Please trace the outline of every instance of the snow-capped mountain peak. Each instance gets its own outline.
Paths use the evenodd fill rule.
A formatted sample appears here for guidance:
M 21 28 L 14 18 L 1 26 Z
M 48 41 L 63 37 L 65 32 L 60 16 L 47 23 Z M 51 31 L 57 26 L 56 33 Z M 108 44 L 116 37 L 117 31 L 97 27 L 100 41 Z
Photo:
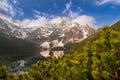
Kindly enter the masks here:
M 0 31 L 8 35 L 9 35 L 19 38 L 29 40 L 42 44 L 45 42 L 51 42 L 57 40 L 58 40 L 59 44 L 57 45 L 60 46 L 69 42 L 78 42 L 85 39 L 86 38 L 91 35 L 94 34 L 95 30 L 95 29 L 86 24 L 87 25 L 83 26 L 80 24 L 79 23 L 70 21 L 71 20 L 63 19 L 61 17 L 61 21 L 57 23 L 56 21 L 55 23 L 55 20 L 52 22 L 48 24 L 46 24 L 43 26 L 28 28 L 22 28 L 18 26 L 0 18 Z M 45 45 L 48 43 L 43 44 Z M 62 39 L 62 43 L 61 41 Z

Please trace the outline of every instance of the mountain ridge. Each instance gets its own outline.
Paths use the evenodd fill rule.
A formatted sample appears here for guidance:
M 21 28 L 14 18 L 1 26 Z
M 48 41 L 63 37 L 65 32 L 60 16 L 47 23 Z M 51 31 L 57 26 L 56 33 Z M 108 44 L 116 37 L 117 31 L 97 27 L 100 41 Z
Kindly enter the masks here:
M 93 34 L 94 34 L 95 30 L 95 28 L 93 28 L 86 24 L 86 26 L 83 26 L 77 23 L 72 23 L 69 21 L 62 19 L 64 20 L 60 22 L 62 23 L 46 24 L 43 26 L 41 26 L 37 28 L 36 27 L 32 28 L 22 28 L 11 23 L 6 20 L 0 19 L 0 31 L 8 35 L 10 35 L 17 38 L 28 40 L 42 44 L 42 43 L 46 41 L 51 42 L 55 40 L 61 41 L 62 39 L 63 43 L 72 42 L 78 42 L 83 40 L 89 36 Z
M 101 34 L 102 28 L 106 27 L 105 25 L 104 27 L 97 29 L 96 33 L 92 35 L 91 35 L 82 41 L 77 43 L 69 43 L 65 45 L 65 52 L 68 53 L 72 53 L 81 52 L 82 51 L 82 47 L 87 43 L 85 42 L 90 41 L 91 42 L 99 38 Z M 120 32 L 120 20 L 116 22 L 112 25 L 110 26 L 106 26 L 109 27 L 113 30 Z

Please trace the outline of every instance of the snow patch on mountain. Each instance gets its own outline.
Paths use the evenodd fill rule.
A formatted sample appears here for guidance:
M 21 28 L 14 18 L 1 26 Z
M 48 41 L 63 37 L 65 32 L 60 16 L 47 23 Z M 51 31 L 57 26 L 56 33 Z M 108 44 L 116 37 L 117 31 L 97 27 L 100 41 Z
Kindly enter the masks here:
M 22 35 L 22 39 L 26 39 L 24 38 L 28 37 L 27 33 L 23 31 L 22 33 L 21 31 Z
M 42 32 L 45 34 L 41 36 L 45 37 L 49 37 L 53 32 L 54 31 L 50 31 L 48 32 Z
M 55 46 L 58 47 L 64 47 L 64 43 L 61 41 Z
M 44 51 L 40 52 L 41 56 L 46 57 L 50 57 L 50 53 L 48 49 L 47 51 Z
M 61 37 L 65 37 L 65 34 L 63 33 L 59 36 Z
M 54 48 L 58 43 L 60 41 L 56 40 L 53 40 L 51 43 Z
M 87 33 L 85 30 L 81 30 L 83 31 L 83 39 L 87 38 L 88 31 Z
M 44 42 L 40 45 L 41 47 L 49 49 L 50 47 L 49 42 L 45 41 L 47 42 Z

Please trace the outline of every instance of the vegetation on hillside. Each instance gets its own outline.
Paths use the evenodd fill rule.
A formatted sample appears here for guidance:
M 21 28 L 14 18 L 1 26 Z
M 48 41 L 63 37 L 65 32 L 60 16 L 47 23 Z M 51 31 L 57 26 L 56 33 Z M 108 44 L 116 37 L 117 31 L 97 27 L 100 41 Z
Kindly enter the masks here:
M 80 50 L 76 52 L 72 55 L 68 55 L 64 57 L 60 57 L 59 59 L 54 58 L 46 61 L 41 61 L 40 63 L 34 64 L 32 65 L 30 70 L 26 73 L 19 74 L 11 73 L 7 72 L 6 69 L 8 69 L 4 66 L 1 66 L 0 69 L 0 80 L 120 80 L 120 32 L 114 30 L 108 27 L 104 27 L 106 28 L 103 28 L 100 34 L 100 37 L 94 40 L 88 41 L 85 44 Z M 79 48 L 80 45 L 76 47 Z
M 113 30 L 120 31 L 120 19 L 119 21 L 112 25 L 111 27 Z

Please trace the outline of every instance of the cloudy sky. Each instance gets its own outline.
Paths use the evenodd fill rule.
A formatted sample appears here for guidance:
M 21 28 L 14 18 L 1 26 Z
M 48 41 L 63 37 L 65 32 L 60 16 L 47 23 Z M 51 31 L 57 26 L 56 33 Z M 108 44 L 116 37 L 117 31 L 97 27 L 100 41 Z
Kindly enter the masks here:
M 77 22 L 81 24 L 82 25 L 88 24 L 91 26 L 95 26 L 100 27 L 106 25 L 110 25 L 114 23 L 116 21 L 120 19 L 120 0 L 0 0 L 0 17 L 8 20 L 21 26 L 26 27 L 40 26 L 49 23 L 58 23 L 63 19 L 67 19 L 71 21 L 72 22 Z

